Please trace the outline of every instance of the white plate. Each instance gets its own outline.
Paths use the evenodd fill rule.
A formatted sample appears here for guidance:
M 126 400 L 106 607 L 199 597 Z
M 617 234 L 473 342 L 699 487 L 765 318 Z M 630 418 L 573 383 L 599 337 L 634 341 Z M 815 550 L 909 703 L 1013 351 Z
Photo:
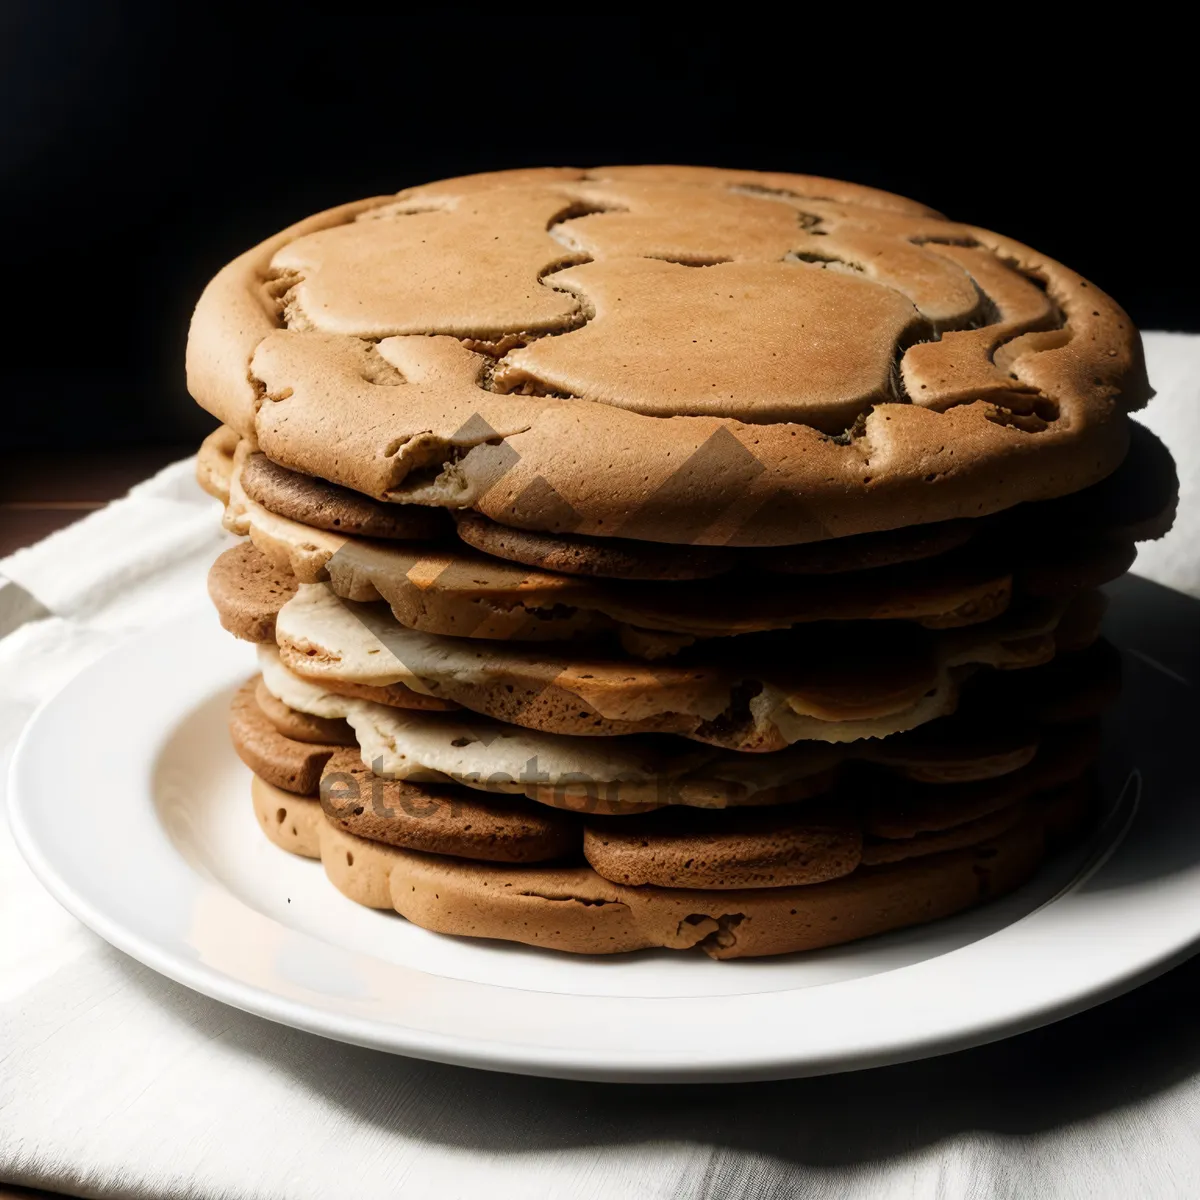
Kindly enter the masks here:
M 248 793 L 249 774 L 229 748 L 224 722 L 230 692 L 254 670 L 253 650 L 225 634 L 207 610 L 130 641 L 81 675 L 40 710 L 23 735 L 11 769 L 11 817 L 18 843 L 38 876 L 63 905 L 113 945 L 177 981 L 251 1013 L 336 1039 L 428 1059 L 534 1074 L 626 1080 L 765 1078 L 853 1069 L 966 1047 L 1056 1019 L 1132 987 L 1187 955 L 1200 937 L 1200 807 L 1184 754 L 1197 732 L 1193 665 L 1177 657 L 1164 666 L 1162 647 L 1190 637 L 1193 655 L 1200 604 L 1133 579 L 1117 589 L 1116 626 L 1146 644 L 1127 657 L 1127 692 L 1112 721 L 1105 773 L 1110 819 L 1087 847 L 1054 861 L 1029 887 L 984 909 L 921 928 L 805 956 L 726 962 L 666 951 L 590 959 L 510 945 L 446 938 L 351 903 L 328 884 L 318 863 L 294 858 L 265 841 L 255 822 Z

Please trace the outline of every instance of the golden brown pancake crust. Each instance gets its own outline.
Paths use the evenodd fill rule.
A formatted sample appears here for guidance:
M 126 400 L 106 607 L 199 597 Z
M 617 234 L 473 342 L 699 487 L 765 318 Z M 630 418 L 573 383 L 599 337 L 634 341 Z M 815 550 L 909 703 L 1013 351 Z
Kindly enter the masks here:
M 1129 444 L 1126 415 L 1150 397 L 1137 333 L 1116 303 L 1067 268 L 997 234 L 944 220 L 918 206 L 825 180 L 674 168 L 602 168 L 597 170 L 452 180 L 318 214 L 249 251 L 214 278 L 197 305 L 188 347 L 189 384 L 199 402 L 281 464 L 384 500 L 473 509 L 514 528 L 679 543 L 774 546 L 954 519 L 1077 491 L 1113 471 Z
M 1009 892 L 1031 876 L 1050 844 L 1072 836 L 1085 821 L 1094 792 L 1083 781 L 1032 810 L 998 836 L 966 848 L 931 853 L 897 863 L 863 867 L 830 882 L 788 887 L 715 890 L 628 886 L 606 880 L 589 868 L 482 863 L 401 849 L 353 836 L 323 818 L 318 800 L 291 800 L 289 808 L 305 808 L 327 876 L 341 892 L 362 905 L 396 910 L 419 926 L 453 935 L 495 938 L 576 953 L 615 953 L 657 946 L 683 950 L 698 947 L 716 959 L 771 955 L 815 949 L 941 918 Z M 269 788 L 258 783 L 255 803 L 264 832 L 284 848 L 290 821 L 273 821 Z
M 196 479 L 201 488 L 209 494 L 227 504 L 229 500 L 229 482 L 233 467 L 233 459 L 239 440 L 238 433 L 225 426 L 220 426 L 204 439 L 197 454 L 196 465 Z

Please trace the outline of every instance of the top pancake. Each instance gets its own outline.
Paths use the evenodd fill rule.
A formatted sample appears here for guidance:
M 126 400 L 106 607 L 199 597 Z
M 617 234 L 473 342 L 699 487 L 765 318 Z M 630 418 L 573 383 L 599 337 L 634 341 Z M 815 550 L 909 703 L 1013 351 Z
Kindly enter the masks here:
M 189 340 L 189 382 L 196 399 L 280 464 L 384 500 L 474 510 L 511 528 L 698 545 L 788 545 L 989 513 L 1025 500 L 1065 495 L 1104 477 L 1121 461 L 1128 440 L 1126 414 L 1149 397 L 1137 335 L 1118 306 L 1071 271 L 1006 238 L 950 222 L 895 196 L 808 177 L 670 168 L 611 168 L 469 177 L 344 206 L 301 222 L 230 263 L 205 290 Z

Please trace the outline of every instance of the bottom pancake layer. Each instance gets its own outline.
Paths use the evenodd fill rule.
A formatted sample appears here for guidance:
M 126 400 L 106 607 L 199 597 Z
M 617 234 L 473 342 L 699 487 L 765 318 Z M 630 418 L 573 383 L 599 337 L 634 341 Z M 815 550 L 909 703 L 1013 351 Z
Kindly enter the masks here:
M 345 896 L 368 907 L 394 910 L 418 926 L 442 933 L 511 941 L 576 953 L 615 953 L 647 948 L 700 949 L 717 959 L 773 955 L 822 948 L 948 916 L 1009 892 L 1031 877 L 1050 846 L 1078 831 L 1086 822 L 1096 792 L 1087 778 L 1062 788 L 1012 826 L 973 846 L 944 850 L 904 862 L 863 867 L 840 879 L 803 886 L 711 891 L 650 886 L 632 887 L 606 880 L 589 867 L 476 862 L 400 848 L 352 835 L 326 819 L 319 800 L 286 793 L 256 777 L 251 787 L 256 815 L 267 837 L 289 852 L 321 859 L 328 877 Z

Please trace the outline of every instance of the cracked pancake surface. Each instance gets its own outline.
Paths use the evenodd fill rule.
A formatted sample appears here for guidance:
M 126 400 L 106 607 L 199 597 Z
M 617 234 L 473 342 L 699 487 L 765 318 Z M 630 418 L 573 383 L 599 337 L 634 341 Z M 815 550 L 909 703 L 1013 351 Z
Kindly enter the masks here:
M 811 177 L 663 167 L 500 173 L 442 182 L 320 213 L 249 251 L 219 274 L 200 299 L 189 340 L 189 383 L 197 400 L 280 464 L 384 500 L 474 510 L 504 525 L 527 530 L 711 545 L 795 544 L 993 512 L 1025 500 L 1062 496 L 1101 479 L 1119 464 L 1128 444 L 1127 414 L 1149 398 L 1137 334 L 1116 303 L 1068 269 L 1007 238 L 953 222 L 896 196 Z

